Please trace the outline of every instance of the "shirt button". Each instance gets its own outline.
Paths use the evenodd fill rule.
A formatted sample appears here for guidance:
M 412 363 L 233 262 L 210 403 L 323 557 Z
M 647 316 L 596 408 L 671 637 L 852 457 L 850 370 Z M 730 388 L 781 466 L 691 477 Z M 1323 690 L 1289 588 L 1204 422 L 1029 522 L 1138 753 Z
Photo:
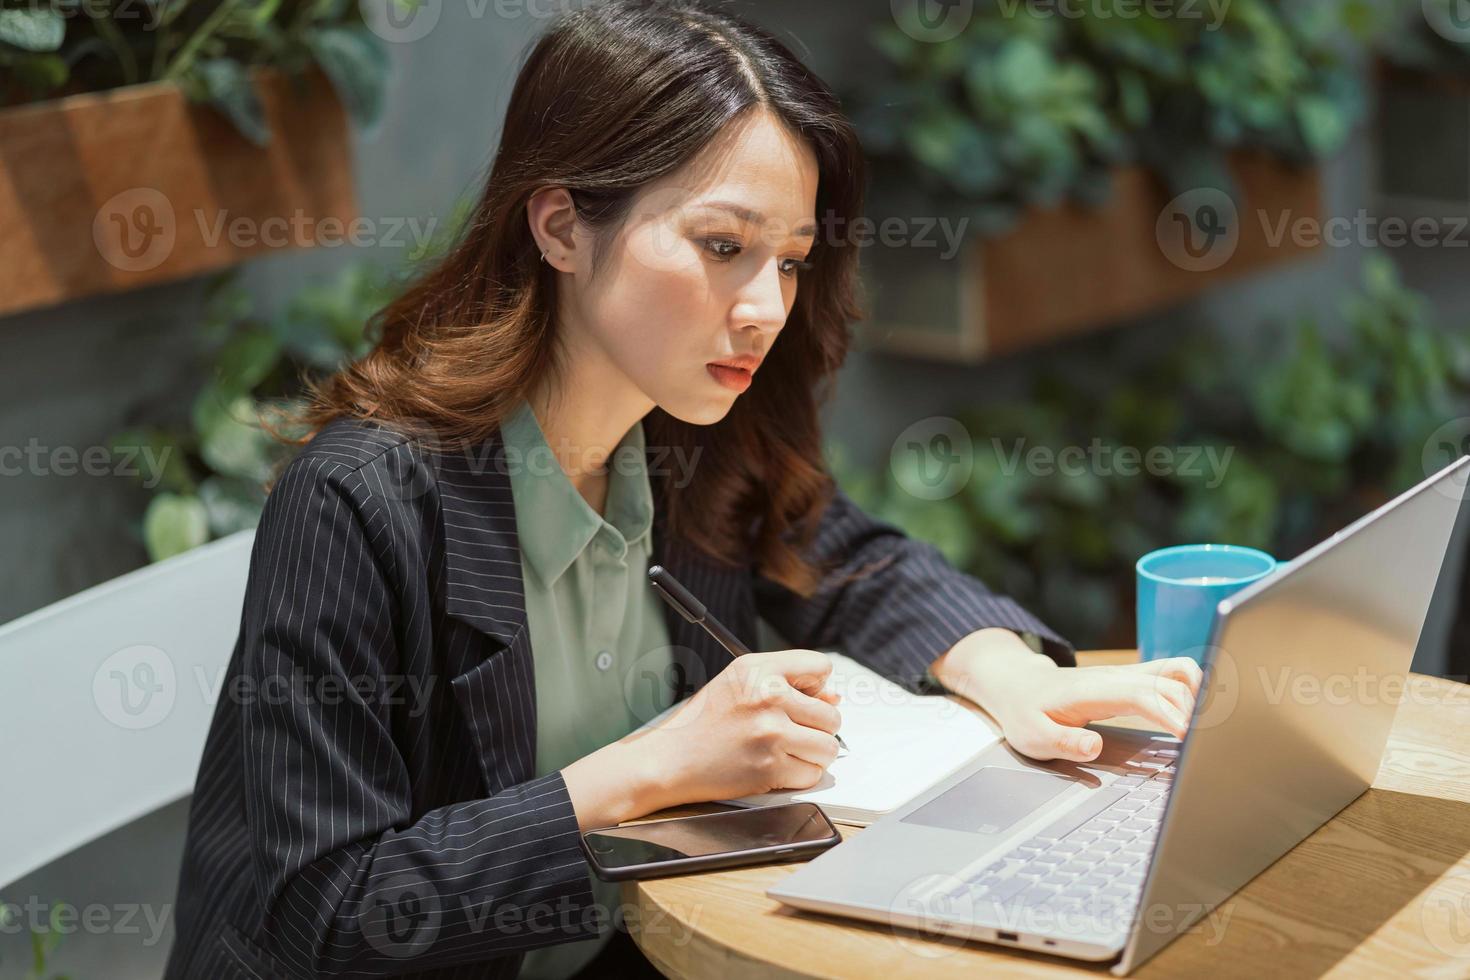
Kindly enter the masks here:
M 605 671 L 611 667 L 613 659 L 612 654 L 606 650 L 602 650 L 597 653 L 595 663 L 598 670 Z

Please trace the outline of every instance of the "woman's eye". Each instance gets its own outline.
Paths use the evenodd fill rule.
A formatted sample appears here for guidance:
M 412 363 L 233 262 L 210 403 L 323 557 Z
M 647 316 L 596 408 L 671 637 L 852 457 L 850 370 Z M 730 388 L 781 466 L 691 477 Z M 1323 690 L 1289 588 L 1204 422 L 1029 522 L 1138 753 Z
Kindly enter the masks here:
M 742 248 L 738 242 L 724 239 L 706 239 L 706 247 L 718 261 L 728 261 L 740 254 Z M 781 267 L 781 274 L 788 278 L 796 278 L 800 272 L 809 271 L 813 268 L 813 264 L 808 261 L 792 259 L 785 259 Z
M 783 274 L 790 278 L 796 278 L 799 273 L 809 271 L 813 268 L 813 263 L 802 260 L 790 259 L 785 261 L 791 263 L 789 269 L 783 269 Z

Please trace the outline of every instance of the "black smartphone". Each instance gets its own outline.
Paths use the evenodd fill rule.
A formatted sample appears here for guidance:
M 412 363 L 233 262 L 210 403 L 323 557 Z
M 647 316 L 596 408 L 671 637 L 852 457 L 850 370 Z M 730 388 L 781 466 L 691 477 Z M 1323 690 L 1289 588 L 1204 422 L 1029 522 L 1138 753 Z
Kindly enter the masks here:
M 660 877 L 712 869 L 810 857 L 840 842 L 840 834 L 822 810 L 814 803 L 793 803 L 731 810 L 694 816 L 670 818 L 587 831 L 581 837 L 582 847 L 595 874 L 605 881 L 616 881 Z

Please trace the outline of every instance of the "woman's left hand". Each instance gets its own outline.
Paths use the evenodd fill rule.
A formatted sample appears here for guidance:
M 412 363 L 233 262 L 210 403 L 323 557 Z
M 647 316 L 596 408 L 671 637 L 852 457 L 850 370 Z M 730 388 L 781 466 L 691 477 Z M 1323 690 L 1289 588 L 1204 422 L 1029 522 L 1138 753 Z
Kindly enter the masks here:
M 935 674 L 945 686 L 974 700 L 998 721 L 1008 743 L 1020 753 L 1039 760 L 1062 759 L 1081 762 L 1094 760 L 1101 752 L 1102 737 L 1081 727 L 1091 722 L 1126 715 L 1139 716 L 1172 735 L 1184 738 L 1203 676 L 1199 665 L 1188 657 L 1174 657 L 1134 664 L 1059 668 L 1050 658 L 1032 652 L 1013 632 L 1014 645 L 1002 637 L 991 637 L 989 644 L 962 651 L 960 644 L 936 665 Z

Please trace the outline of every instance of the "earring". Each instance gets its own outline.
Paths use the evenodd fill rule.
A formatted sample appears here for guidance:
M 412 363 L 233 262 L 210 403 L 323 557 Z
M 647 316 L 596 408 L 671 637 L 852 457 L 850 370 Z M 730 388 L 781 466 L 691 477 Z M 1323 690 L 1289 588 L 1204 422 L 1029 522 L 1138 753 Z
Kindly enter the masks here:
M 541 254 L 541 259 L 544 263 L 547 259 L 547 254 L 544 250 Z

